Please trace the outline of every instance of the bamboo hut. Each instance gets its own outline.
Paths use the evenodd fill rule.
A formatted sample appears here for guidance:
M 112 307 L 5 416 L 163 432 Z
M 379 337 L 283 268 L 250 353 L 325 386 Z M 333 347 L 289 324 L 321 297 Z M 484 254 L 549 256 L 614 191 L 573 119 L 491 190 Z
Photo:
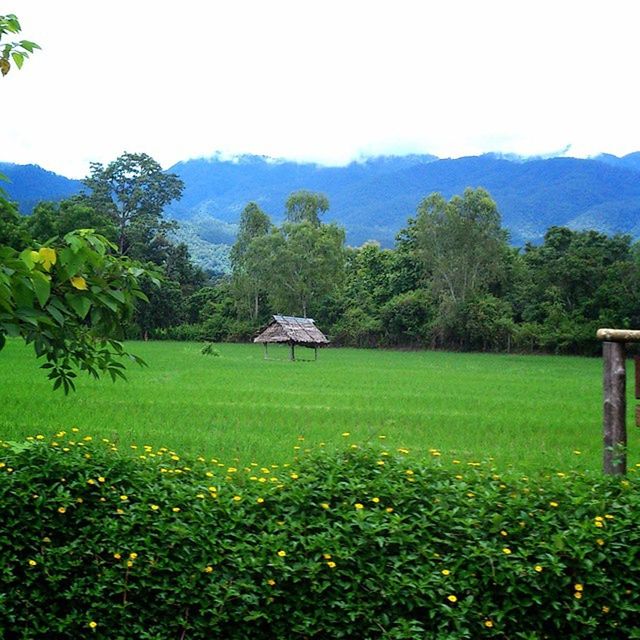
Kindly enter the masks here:
M 314 349 L 314 356 L 316 360 L 318 347 L 326 346 L 329 342 L 325 335 L 316 327 L 313 319 L 288 316 L 274 315 L 272 320 L 258 336 L 254 338 L 254 343 L 263 343 L 265 347 L 265 360 L 268 356 L 268 343 L 289 344 L 291 349 L 290 359 L 295 361 L 295 346 L 301 346 Z

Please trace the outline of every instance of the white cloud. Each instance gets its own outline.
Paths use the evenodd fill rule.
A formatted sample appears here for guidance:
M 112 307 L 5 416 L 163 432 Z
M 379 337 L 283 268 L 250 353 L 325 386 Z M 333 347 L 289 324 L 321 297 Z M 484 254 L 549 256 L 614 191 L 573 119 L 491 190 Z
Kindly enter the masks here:
M 77 0 L 21 0 L 13 10 L 22 21 L 23 35 L 44 46 L 23 68 L 0 81 L 3 103 L 13 105 L 0 134 L 0 160 L 37 163 L 67 175 L 84 176 L 91 160 L 108 162 L 124 151 L 147 151 L 165 166 L 184 158 L 210 155 L 217 150 L 343 163 L 362 153 L 425 152 L 450 157 L 493 150 L 537 155 L 572 145 L 572 153 L 586 155 L 604 151 L 623 154 L 640 148 L 640 129 L 636 124 L 640 101 L 636 64 L 636 35 L 640 6 L 635 0 L 588 1 L 434 1 L 240 0 L 221 2 L 151 0 L 92 2 Z

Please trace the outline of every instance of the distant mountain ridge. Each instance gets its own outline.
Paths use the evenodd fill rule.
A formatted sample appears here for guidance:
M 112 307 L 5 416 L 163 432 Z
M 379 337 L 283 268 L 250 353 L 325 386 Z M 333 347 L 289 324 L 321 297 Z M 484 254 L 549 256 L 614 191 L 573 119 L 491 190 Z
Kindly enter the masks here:
M 348 242 L 356 246 L 367 240 L 378 240 L 385 246 L 391 246 L 396 235 L 424 197 L 437 190 L 447 198 L 463 192 L 466 187 L 485 187 L 496 201 L 505 227 L 509 229 L 512 243 L 516 245 L 539 241 L 551 225 L 562 225 L 577 229 L 592 228 L 609 233 L 621 232 L 640 237 L 640 151 L 620 158 L 606 153 L 592 159 L 558 158 L 524 158 L 492 154 L 443 160 L 431 155 L 381 156 L 334 167 L 247 155 L 228 159 L 218 155 L 208 159 L 195 159 L 177 163 L 167 171 L 178 174 L 186 183 L 183 198 L 166 209 L 170 216 L 189 223 L 190 233 L 209 243 L 227 243 L 243 208 L 250 201 L 255 201 L 277 222 L 282 221 L 285 201 L 291 192 L 301 189 L 324 192 L 332 204 L 324 219 L 337 222 L 346 228 Z M 13 180 L 4 187 L 26 213 L 39 199 L 58 199 L 79 191 L 81 184 L 36 167 L 0 164 L 0 170 Z
M 79 192 L 82 187 L 81 181 L 70 179 L 32 164 L 26 165 L 20 165 L 0 162 L 0 173 L 8 178 L 8 182 L 0 181 L 0 188 L 6 192 L 11 200 L 18 202 L 22 213 L 31 213 L 37 203 L 44 200 L 57 201 L 67 198 Z

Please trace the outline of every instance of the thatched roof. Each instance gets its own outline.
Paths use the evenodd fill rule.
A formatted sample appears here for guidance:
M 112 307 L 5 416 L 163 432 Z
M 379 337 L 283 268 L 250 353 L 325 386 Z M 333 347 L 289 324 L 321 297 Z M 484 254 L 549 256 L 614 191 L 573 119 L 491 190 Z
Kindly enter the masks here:
M 280 343 L 295 344 L 312 347 L 324 346 L 330 342 L 316 326 L 313 319 L 278 315 L 274 315 L 272 320 L 267 326 L 253 341 L 257 343 Z

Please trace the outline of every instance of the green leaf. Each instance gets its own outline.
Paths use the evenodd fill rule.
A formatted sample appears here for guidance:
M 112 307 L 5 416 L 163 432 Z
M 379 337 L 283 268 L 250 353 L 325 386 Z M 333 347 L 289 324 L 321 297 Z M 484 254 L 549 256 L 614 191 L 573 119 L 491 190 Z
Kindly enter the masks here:
M 32 279 L 33 287 L 38 301 L 43 308 L 50 297 L 51 285 L 50 278 L 38 271 L 33 271 L 31 279 Z
M 31 41 L 25 40 L 19 41 L 19 45 L 26 50 L 31 53 L 36 49 L 41 49 L 41 48 L 38 44 Z
M 91 300 L 86 296 L 78 294 L 69 293 L 65 295 L 65 298 L 68 303 L 80 318 L 83 319 L 87 316 L 92 304 Z
M 15 51 L 11 53 L 11 55 L 18 69 L 21 69 L 23 65 L 25 57 L 25 55 L 19 52 Z

